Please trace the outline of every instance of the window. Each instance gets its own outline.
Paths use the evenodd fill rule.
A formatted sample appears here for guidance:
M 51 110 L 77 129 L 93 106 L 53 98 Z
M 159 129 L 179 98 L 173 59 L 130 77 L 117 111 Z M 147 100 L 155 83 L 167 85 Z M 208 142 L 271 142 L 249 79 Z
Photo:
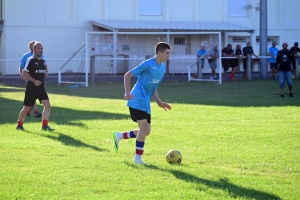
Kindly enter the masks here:
M 140 15 L 144 15 L 161 16 L 162 14 L 162 0 L 139 0 L 139 11 Z
M 248 0 L 228 0 L 228 16 L 242 16 L 247 17 L 248 15 L 248 9 L 251 8 L 251 5 L 248 4 Z
M 268 44 L 270 44 L 274 41 L 278 42 L 276 43 L 279 44 L 279 43 L 278 39 L 279 41 L 279 37 L 277 36 L 268 36 L 268 40 L 267 38 L 268 42 Z M 260 38 L 258 35 L 256 38 L 256 43 L 259 44 L 260 42 Z
M 174 45 L 185 45 L 185 38 L 179 37 L 175 37 L 174 40 Z

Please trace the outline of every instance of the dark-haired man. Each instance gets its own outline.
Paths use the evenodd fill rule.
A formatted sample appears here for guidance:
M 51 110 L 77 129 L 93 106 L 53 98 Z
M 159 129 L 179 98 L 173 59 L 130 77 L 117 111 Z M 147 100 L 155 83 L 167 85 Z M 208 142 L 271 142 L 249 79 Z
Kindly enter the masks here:
M 171 46 L 164 42 L 160 42 L 156 45 L 155 50 L 156 56 L 145 61 L 136 67 L 129 71 L 124 75 L 124 88 L 125 90 L 124 99 L 128 100 L 127 106 L 129 107 L 130 114 L 133 121 L 137 122 L 139 129 L 132 130 L 127 132 L 113 132 L 112 134 L 114 147 L 117 152 L 119 148 L 119 144 L 120 140 L 125 139 L 136 138 L 136 151 L 134 159 L 134 163 L 143 165 L 147 164 L 142 160 L 142 156 L 144 151 L 144 147 L 146 136 L 150 135 L 151 119 L 151 115 L 150 98 L 153 96 L 158 106 L 166 110 L 166 111 L 171 109 L 168 103 L 161 101 L 158 95 L 157 91 L 158 85 L 162 82 L 165 72 L 165 62 L 169 59 L 170 55 Z M 130 92 L 130 83 L 132 77 L 136 77 L 137 81 Z

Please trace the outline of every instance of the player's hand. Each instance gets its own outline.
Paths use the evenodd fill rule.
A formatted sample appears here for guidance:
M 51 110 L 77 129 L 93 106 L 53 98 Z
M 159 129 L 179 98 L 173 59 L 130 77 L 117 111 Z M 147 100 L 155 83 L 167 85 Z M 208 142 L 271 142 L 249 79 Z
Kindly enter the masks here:
M 125 93 L 124 98 L 124 99 L 129 100 L 133 99 L 135 97 L 130 93 Z
M 35 86 L 40 86 L 42 82 L 38 80 L 35 80 L 34 82 Z
M 161 102 L 161 103 L 157 105 L 165 110 L 165 111 L 170 110 L 171 110 L 171 106 L 169 106 L 169 104 L 165 102 Z

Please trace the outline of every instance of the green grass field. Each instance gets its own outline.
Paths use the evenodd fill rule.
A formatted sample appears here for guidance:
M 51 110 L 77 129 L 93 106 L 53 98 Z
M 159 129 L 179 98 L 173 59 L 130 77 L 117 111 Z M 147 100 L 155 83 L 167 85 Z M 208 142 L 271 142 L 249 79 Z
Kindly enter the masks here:
M 294 81 L 294 97 L 280 98 L 278 82 L 269 80 L 226 82 L 222 85 L 209 83 L 165 82 L 159 87 L 158 92 L 162 100 L 170 103 L 172 110 L 167 112 L 160 108 L 152 100 L 152 122 L 151 133 L 145 144 L 144 161 L 150 164 L 149 166 L 140 166 L 132 164 L 135 150 L 135 140 L 122 140 L 118 154 L 114 151 L 111 138 L 111 131 L 127 131 L 138 127 L 131 121 L 126 103 L 123 99 L 124 91 L 122 83 L 105 83 L 72 89 L 65 85 L 46 85 L 52 106 L 49 126 L 56 128 L 54 132 L 41 131 L 41 119 L 27 117 L 24 124 L 25 132 L 15 130 L 17 117 L 21 108 L 25 89 L 23 85 L 15 86 L 0 86 L 0 199 L 176 199 L 276 199 L 297 200 L 300 196 L 300 81 Z M 172 149 L 179 149 L 183 155 L 183 165 L 169 165 L 165 160 L 165 154 Z

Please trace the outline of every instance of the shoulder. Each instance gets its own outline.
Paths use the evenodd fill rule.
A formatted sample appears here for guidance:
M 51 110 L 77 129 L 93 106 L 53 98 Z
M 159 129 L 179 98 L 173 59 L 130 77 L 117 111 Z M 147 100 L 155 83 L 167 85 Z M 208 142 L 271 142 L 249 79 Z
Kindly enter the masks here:
M 35 57 L 34 56 L 30 56 L 27 58 L 27 62 L 31 62 L 30 61 L 35 59 Z

